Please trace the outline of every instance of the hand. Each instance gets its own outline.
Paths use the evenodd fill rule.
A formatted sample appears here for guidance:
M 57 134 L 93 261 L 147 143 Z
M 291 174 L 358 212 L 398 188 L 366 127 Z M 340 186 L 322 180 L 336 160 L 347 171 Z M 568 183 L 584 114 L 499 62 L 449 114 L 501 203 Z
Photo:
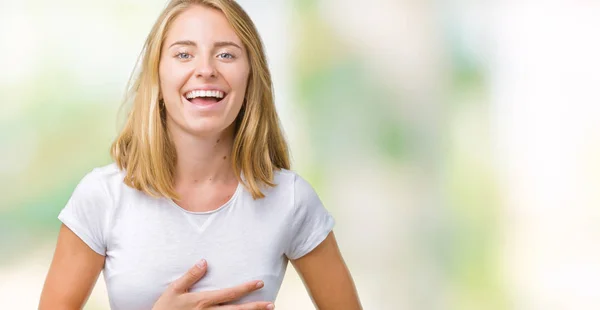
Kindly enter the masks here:
M 153 306 L 152 310 L 270 310 L 274 309 L 274 305 L 269 302 L 255 302 L 236 305 L 221 305 L 221 304 L 237 300 L 250 293 L 263 287 L 264 283 L 261 281 L 251 281 L 234 287 L 218 290 L 193 293 L 188 292 L 190 287 L 205 275 L 207 268 L 207 262 L 203 260 L 193 267 L 180 278 L 170 284 L 168 288 Z

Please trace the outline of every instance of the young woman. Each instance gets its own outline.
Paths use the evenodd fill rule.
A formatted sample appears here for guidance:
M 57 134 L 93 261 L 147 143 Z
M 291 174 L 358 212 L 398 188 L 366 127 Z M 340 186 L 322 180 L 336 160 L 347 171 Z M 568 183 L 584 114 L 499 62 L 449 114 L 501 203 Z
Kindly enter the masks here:
M 62 222 L 55 253 L 40 300 L 40 309 L 80 309 L 85 303 L 99 275 L 103 270 L 112 309 L 272 309 L 289 259 L 300 274 L 316 306 L 320 309 L 361 309 L 353 282 L 341 256 L 332 231 L 334 221 L 308 183 L 289 169 L 288 148 L 282 135 L 273 100 L 271 79 L 260 38 L 249 16 L 232 0 L 169 1 L 146 40 L 139 67 L 130 84 L 132 108 L 124 128 L 112 146 L 111 153 L 115 163 L 92 171 L 81 180 L 59 217 Z

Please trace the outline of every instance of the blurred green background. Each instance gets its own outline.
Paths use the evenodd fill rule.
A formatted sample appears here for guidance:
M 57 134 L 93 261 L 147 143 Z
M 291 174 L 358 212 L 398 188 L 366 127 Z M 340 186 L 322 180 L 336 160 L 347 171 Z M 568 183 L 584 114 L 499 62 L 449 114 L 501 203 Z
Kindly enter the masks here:
M 593 2 L 566 3 L 481 1 L 339 0 L 241 0 L 263 36 L 274 79 L 277 105 L 293 154 L 293 168 L 312 183 L 337 221 L 335 230 L 343 253 L 354 277 L 365 309 L 600 309 L 600 209 L 600 163 L 600 68 L 599 3 Z M 56 217 L 80 179 L 92 168 L 110 163 L 108 149 L 120 127 L 118 112 L 126 83 L 146 35 L 166 1 L 111 0 L 99 2 L 64 0 L 50 1 L 0 1 L 0 192 L 0 309 L 35 309 L 50 261 L 60 223 Z M 279 309 L 312 309 L 311 302 L 291 265 L 276 303 Z M 101 276 L 86 309 L 109 309 L 106 292 Z

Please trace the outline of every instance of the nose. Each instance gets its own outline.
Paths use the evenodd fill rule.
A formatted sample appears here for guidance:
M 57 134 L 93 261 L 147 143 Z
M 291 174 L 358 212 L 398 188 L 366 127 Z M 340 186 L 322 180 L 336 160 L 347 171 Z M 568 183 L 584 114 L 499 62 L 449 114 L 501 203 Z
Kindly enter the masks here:
M 202 59 L 200 59 L 196 65 L 195 76 L 199 78 L 199 77 L 208 78 L 213 78 L 217 77 L 217 71 L 213 62 L 211 58 L 209 57 L 202 57 Z

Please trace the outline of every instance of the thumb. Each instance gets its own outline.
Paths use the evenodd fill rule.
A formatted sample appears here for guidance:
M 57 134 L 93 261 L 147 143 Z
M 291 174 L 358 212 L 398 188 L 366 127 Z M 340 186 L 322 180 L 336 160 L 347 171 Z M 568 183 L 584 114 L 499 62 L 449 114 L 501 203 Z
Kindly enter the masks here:
M 207 262 L 203 259 L 195 265 L 190 269 L 182 276 L 176 280 L 171 284 L 173 289 L 178 292 L 184 293 L 195 283 L 202 278 L 205 274 L 207 269 Z

